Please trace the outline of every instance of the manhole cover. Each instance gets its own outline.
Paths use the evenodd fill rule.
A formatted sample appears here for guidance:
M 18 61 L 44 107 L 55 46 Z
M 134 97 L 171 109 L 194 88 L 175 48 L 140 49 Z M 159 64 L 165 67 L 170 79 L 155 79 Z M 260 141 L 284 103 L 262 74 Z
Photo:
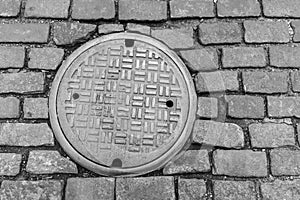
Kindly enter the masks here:
M 97 173 L 112 176 L 128 176 L 146 173 L 161 167 L 179 153 L 189 140 L 196 112 L 196 95 L 191 76 L 182 62 L 177 55 L 160 42 L 147 36 L 131 33 L 117 33 L 96 39 L 87 43 L 74 52 L 66 61 L 58 72 L 52 86 L 50 100 L 50 115 L 51 123 L 57 139 L 68 155 L 80 164 Z

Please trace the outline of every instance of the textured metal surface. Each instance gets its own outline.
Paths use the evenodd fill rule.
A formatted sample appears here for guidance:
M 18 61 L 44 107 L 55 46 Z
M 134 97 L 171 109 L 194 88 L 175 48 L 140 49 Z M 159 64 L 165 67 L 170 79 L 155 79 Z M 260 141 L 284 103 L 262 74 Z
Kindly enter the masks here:
M 50 105 L 51 122 L 57 139 L 68 154 L 76 161 L 95 172 L 106 175 L 131 175 L 145 173 L 158 168 L 167 162 L 183 148 L 189 138 L 196 111 L 196 97 L 191 77 L 178 57 L 164 45 L 158 41 L 146 36 L 130 33 L 121 33 L 107 36 L 94 40 L 81 47 L 70 56 L 60 69 L 55 79 L 51 90 Z

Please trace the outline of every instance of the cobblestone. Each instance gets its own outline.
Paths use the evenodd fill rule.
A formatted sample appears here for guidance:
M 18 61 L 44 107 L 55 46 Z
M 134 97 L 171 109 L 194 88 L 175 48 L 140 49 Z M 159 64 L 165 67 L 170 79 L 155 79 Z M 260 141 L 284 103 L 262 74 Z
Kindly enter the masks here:
M 215 167 L 212 173 L 218 175 L 223 175 L 243 177 L 263 177 L 267 176 L 267 162 L 266 153 L 262 152 L 256 152 L 249 150 L 216 150 L 213 154 L 213 158 Z
M 13 176 L 17 175 L 18 174 L 20 170 L 21 160 L 22 159 L 21 154 L 9 153 L 0 153 L 0 175 Z
M 98 33 L 101 34 L 107 34 L 115 32 L 120 32 L 124 31 L 124 29 L 123 25 L 119 24 L 101 24 L 103 25 L 99 25 L 98 28 Z
M 23 105 L 24 107 L 24 118 L 27 119 L 47 119 L 48 117 L 48 99 L 46 98 L 26 98 Z
M 199 27 L 199 32 L 200 40 L 203 44 L 207 44 L 232 43 L 240 43 L 242 40 L 242 34 L 241 29 L 238 23 L 228 22 L 218 22 L 216 23 L 210 23 L 212 24 L 206 23 L 201 23 Z
M 129 0 L 128 0 L 119 0 L 119 19 L 122 20 L 135 20 L 154 21 L 163 20 L 167 19 L 167 2 L 162 0 L 152 1 Z
M 266 65 L 266 54 L 264 48 L 260 47 L 235 47 L 231 48 L 222 48 L 223 52 L 222 63 L 224 68 L 229 68 L 248 67 L 265 67 Z
M 281 46 L 271 46 L 270 49 L 270 64 L 271 66 L 280 67 L 295 67 L 299 68 L 300 66 L 300 47 L 296 46 L 297 47 Z
M 178 187 L 179 199 L 188 200 L 205 200 L 207 199 L 206 188 L 206 184 L 204 180 L 196 179 L 189 179 L 179 178 L 178 183 Z
M 263 199 L 278 200 L 291 200 L 300 199 L 300 180 L 298 179 L 294 180 L 283 180 L 285 181 L 280 180 L 276 180 L 272 182 L 267 182 L 261 183 L 261 187 L 262 197 Z
M 244 199 L 251 200 L 256 200 L 255 186 L 254 182 L 246 181 L 214 181 L 213 184 L 214 192 L 215 196 L 215 200 L 246 200 Z
M 36 72 L 22 72 L 18 73 L 8 73 L 0 74 L 0 93 L 7 93 L 12 92 L 17 93 L 38 92 L 43 92 L 44 88 L 44 73 Z
M 85 20 L 108 19 L 114 18 L 115 16 L 115 6 L 114 1 L 110 0 L 87 0 L 89 1 L 83 0 L 73 0 L 72 18 L 75 19 L 80 20 L 78 19 Z
M 22 68 L 24 64 L 25 56 L 25 49 L 22 47 L 0 47 L 0 69 L 9 68 Z
M 56 70 L 62 61 L 63 59 L 64 54 L 64 50 L 59 48 L 51 48 L 47 47 L 49 48 L 33 48 L 30 50 L 29 57 L 28 67 L 31 69 L 35 69 L 52 70 Z
M 280 147 L 288 145 L 295 145 L 295 140 L 294 129 L 292 125 L 288 125 L 283 123 L 279 124 L 273 123 L 255 123 L 249 125 L 249 130 L 251 141 L 252 146 L 258 148 L 269 148 Z
M 276 72 L 256 71 L 252 71 L 254 72 L 243 72 L 242 74 L 244 86 L 244 90 L 247 92 L 252 93 L 266 93 L 270 94 L 277 93 L 286 93 L 288 90 L 288 76 L 289 76 L 288 72 L 282 72 L 284 71 Z
M 300 2 L 296 0 L 263 0 L 262 3 L 263 1 L 264 12 L 265 16 L 274 17 L 300 17 L 299 8 L 300 10 Z
M 95 31 L 96 27 L 96 25 L 78 23 L 76 22 L 71 23 L 67 22 L 58 22 L 54 24 L 53 33 L 54 31 L 54 42 L 58 45 L 69 45 L 78 42 L 83 41 L 88 37 L 91 32 Z
M 171 16 L 172 18 L 191 17 L 214 17 L 214 5 L 213 1 L 205 0 L 189 0 L 185 1 L 179 0 L 174 0 L 170 1 Z
M 238 0 L 233 0 L 227 1 L 229 0 L 219 0 L 217 3 L 218 12 L 218 16 L 223 17 L 242 17 L 259 16 L 261 11 L 260 10 L 260 5 L 258 1 L 256 0 L 246 0 L 242 1 Z
M 193 34 L 193 29 L 191 28 L 182 28 L 178 29 L 169 29 L 155 30 L 157 29 L 151 30 L 151 35 L 156 38 L 162 41 L 167 44 L 170 48 L 189 48 L 193 47 L 194 43 Z
M 25 13 L 25 17 L 32 17 L 39 18 L 37 17 L 52 18 L 67 18 L 68 16 L 68 11 L 70 4 L 70 0 L 50 0 L 52 1 L 44 0 L 29 0 L 26 2 Z
M 264 20 L 266 21 L 246 21 L 244 22 L 245 32 L 245 41 L 248 43 L 285 43 L 289 42 L 290 35 L 289 34 L 289 26 L 287 22 L 283 21 L 268 21 Z
M 54 140 L 53 135 L 51 130 L 46 123 L 36 124 L 14 123 L 3 123 L 1 124 L 0 125 L 0 145 L 19 146 L 31 146 L 50 145 L 54 145 Z
M 179 158 L 171 162 L 170 162 L 164 167 L 163 172 L 165 174 L 174 174 L 193 173 L 206 172 L 210 171 L 210 163 L 209 159 L 208 152 L 207 150 L 189 150 L 185 152 L 179 157 Z
M 293 72 L 291 74 L 292 86 L 292 90 L 295 92 L 300 92 L 300 72 L 298 71 Z
M 193 141 L 198 143 L 210 145 L 214 146 L 218 146 L 230 148 L 240 148 L 244 146 L 244 136 L 242 128 L 235 124 L 231 123 L 224 123 L 206 120 L 196 120 L 193 131 Z
M 296 97 L 283 97 L 285 96 L 275 97 L 269 96 L 268 98 L 267 96 L 268 108 L 268 115 L 271 117 L 292 117 L 294 116 L 300 118 L 300 98 Z
M 0 16 L 5 17 L 13 17 L 18 15 L 20 11 L 21 1 L 22 0 L 0 0 Z
M 292 21 L 291 25 L 292 25 L 294 33 L 293 41 L 295 42 L 299 42 L 300 40 L 300 21 L 298 20 L 296 21 Z
M 230 117 L 239 118 L 255 118 L 257 119 L 264 118 L 264 110 L 265 112 L 264 104 L 264 100 L 262 97 L 245 95 L 246 96 L 240 95 L 229 95 L 231 96 L 226 96 L 226 100 L 228 104 L 228 114 Z
M 202 48 L 204 49 L 184 50 L 180 51 L 181 56 L 186 63 L 188 68 L 192 71 L 196 72 L 201 71 L 208 71 L 217 70 L 218 68 L 218 57 L 217 52 L 215 49 L 207 48 Z
M 238 75 L 237 71 L 217 71 L 215 72 L 204 72 L 198 73 L 196 77 L 195 76 L 195 81 L 196 89 L 198 93 L 205 92 L 211 92 L 238 91 L 239 87 L 238 79 Z
M 20 102 L 18 98 L 14 97 L 0 97 L 0 118 L 19 118 L 20 114 L 20 110 L 19 108 Z
M 126 31 L 132 32 L 136 32 L 149 35 L 151 34 L 151 28 L 149 26 L 137 24 L 132 23 L 128 23 L 126 29 L 128 30 Z
M 218 102 L 217 98 L 203 97 L 198 97 L 198 106 L 197 115 L 201 117 L 208 118 L 217 118 L 218 116 Z
M 38 174 L 42 174 L 61 173 L 77 173 L 77 168 L 75 164 L 71 161 L 68 159 L 61 156 L 58 151 L 37 150 L 35 151 L 30 151 L 30 152 L 26 168 L 26 171 L 31 173 Z
M 24 43 L 47 43 L 48 39 L 49 31 L 49 24 L 36 24 L 32 23 L 24 24 L 16 23 L 14 24 L 0 24 L 0 42 Z
M 272 175 L 276 176 L 289 175 L 300 175 L 300 151 L 296 150 L 282 149 L 274 149 L 270 151 L 271 165 L 271 169 Z
M 14 199 L 17 200 L 36 200 L 49 199 L 58 200 L 62 199 L 63 183 L 62 181 L 56 180 L 51 180 L 29 181 L 18 181 L 4 180 L 1 185 L 0 194 L 0 199 L 3 200 L 10 200 Z
M 109 200 L 113 200 L 114 198 L 114 179 L 112 178 L 68 178 L 67 183 L 65 197 L 66 200 L 93 200 L 98 199 Z
M 174 186 L 173 177 L 161 177 L 158 176 L 154 177 L 149 177 L 143 178 L 145 177 L 137 178 L 117 178 L 116 185 L 116 199 L 119 200 L 125 200 L 129 199 L 134 200 L 146 199 L 157 200 L 166 199 L 171 200 L 175 200 Z

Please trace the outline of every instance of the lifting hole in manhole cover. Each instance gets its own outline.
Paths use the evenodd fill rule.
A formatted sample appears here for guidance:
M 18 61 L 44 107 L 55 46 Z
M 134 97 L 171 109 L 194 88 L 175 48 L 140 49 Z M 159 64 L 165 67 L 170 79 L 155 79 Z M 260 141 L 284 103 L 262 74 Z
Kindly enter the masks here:
M 178 56 L 164 44 L 150 37 L 132 33 L 119 33 L 109 35 L 90 41 L 72 53 L 59 70 L 52 85 L 49 105 L 51 124 L 57 139 L 68 155 L 81 165 L 99 174 L 110 176 L 129 176 L 142 174 L 160 168 L 180 152 L 190 140 L 190 136 L 196 113 L 196 95 L 191 76 Z

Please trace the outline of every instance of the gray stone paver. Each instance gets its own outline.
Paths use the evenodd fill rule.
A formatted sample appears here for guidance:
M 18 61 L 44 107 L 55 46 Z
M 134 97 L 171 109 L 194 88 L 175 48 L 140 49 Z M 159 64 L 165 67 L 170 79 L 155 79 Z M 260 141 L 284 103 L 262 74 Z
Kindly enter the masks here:
M 25 13 L 25 17 L 30 17 L 55 18 L 67 18 L 68 16 L 68 11 L 70 4 L 70 0 L 50 0 L 52 1 L 46 0 L 29 0 L 26 2 Z
M 48 99 L 46 98 L 26 98 L 23 104 L 24 118 L 29 119 L 47 119 L 48 117 Z
M 21 0 L 0 0 L 0 16 L 5 17 L 10 17 L 17 16 L 19 14 L 21 5 Z
M 20 170 L 21 158 L 21 154 L 9 153 L 0 153 L 0 175 L 4 175 L 13 176 L 18 174 Z
M 20 104 L 20 100 L 18 98 L 14 97 L 0 97 L 0 119 L 3 118 L 18 118 L 20 115 L 20 110 L 19 108 Z
M 21 47 L 0 47 L 0 69 L 7 68 L 21 68 L 24 66 L 25 54 L 25 48 Z
M 48 47 L 46 48 L 34 48 L 30 49 L 29 57 L 30 59 L 28 63 L 28 67 L 31 69 L 36 69 L 53 70 L 57 69 L 60 63 L 62 62 L 64 54 L 64 50 L 59 48 L 54 48 Z

